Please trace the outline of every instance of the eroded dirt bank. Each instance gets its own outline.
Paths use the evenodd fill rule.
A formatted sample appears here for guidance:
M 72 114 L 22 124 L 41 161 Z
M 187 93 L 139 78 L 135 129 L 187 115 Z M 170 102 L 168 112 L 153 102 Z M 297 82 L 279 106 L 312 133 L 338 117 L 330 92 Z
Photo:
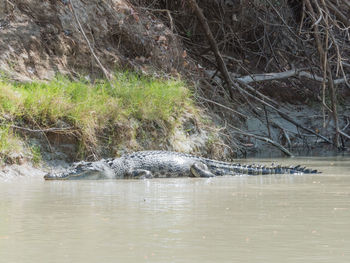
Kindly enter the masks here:
M 0 2 L 0 72 L 8 81 L 49 81 L 59 73 L 74 79 L 94 80 L 105 77 L 93 53 L 109 73 L 121 68 L 152 76 L 181 77 L 190 83 L 200 111 L 197 117 L 187 111 L 178 121 L 180 123 L 166 141 L 155 124 L 143 128 L 145 132 L 138 135 L 144 139 L 125 144 L 112 154 L 119 155 L 130 150 L 153 149 L 163 149 L 190 152 L 214 158 L 227 160 L 237 157 L 257 155 L 268 156 L 282 156 L 281 146 L 296 155 L 299 151 L 304 154 L 311 150 L 316 154 L 322 151 L 337 152 L 332 145 L 334 124 L 331 116 L 322 105 L 321 91 L 323 85 L 309 79 L 302 80 L 295 78 L 252 84 L 257 92 L 261 92 L 276 102 L 274 106 L 297 122 L 299 127 L 287 120 L 274 110 L 236 92 L 237 98 L 232 100 L 224 87 L 223 80 L 215 65 L 215 60 L 197 19 L 182 1 L 130 1 L 119 0 L 99 1 L 62 1 L 13 0 Z M 295 8 L 287 1 L 283 2 L 286 12 L 271 15 L 265 24 L 254 24 L 267 10 L 253 2 L 250 6 L 243 6 L 235 1 L 209 1 L 200 2 L 233 79 L 257 73 L 286 71 L 293 67 L 304 68 L 309 66 L 305 61 L 310 60 L 319 63 L 310 42 L 294 40 L 286 32 L 299 29 L 299 25 L 274 33 L 272 23 L 281 14 L 286 18 L 285 23 L 298 23 L 297 16 L 292 12 L 288 14 L 288 8 Z M 27 139 L 41 145 L 43 159 L 56 166 L 56 160 L 71 161 L 77 159 L 78 148 L 74 137 L 67 137 L 53 133 L 41 134 L 16 130 Z M 349 134 L 350 104 L 350 89 L 343 84 L 338 87 L 339 94 L 338 125 L 345 134 Z M 342 136 L 342 151 L 348 152 L 349 138 Z M 263 37 L 263 32 L 271 38 L 272 42 L 259 42 Z M 26 162 L 25 158 L 16 156 L 11 162 Z M 1 112 L 0 120 L 3 124 L 10 119 Z M 308 47 L 306 53 L 301 53 L 299 48 L 304 45 Z M 65 122 L 52 124 L 53 128 L 63 126 Z M 266 142 L 266 137 L 277 144 Z M 30 126 L 30 130 L 43 128 Z M 312 130 L 314 134 L 307 131 L 302 127 Z M 317 136 L 323 135 L 327 140 Z
M 101 71 L 93 57 L 83 35 L 79 29 L 68 1 L 46 1 L 27 0 L 23 1 L 2 1 L 0 27 L 1 32 L 0 45 L 0 69 L 14 78 L 23 81 L 37 79 L 45 80 L 52 79 L 58 72 L 74 76 L 84 73 L 92 77 L 101 76 Z M 73 1 L 78 20 L 83 26 L 85 33 L 101 62 L 108 70 L 113 70 L 118 66 L 129 66 L 135 70 L 149 67 L 165 72 L 175 72 L 179 68 L 183 67 L 182 49 L 173 33 L 158 19 L 149 14 L 137 12 L 127 1 L 118 0 L 108 1 L 97 1 L 93 0 L 88 2 L 82 1 Z
M 147 76 L 168 78 L 173 77 L 179 78 L 189 64 L 185 61 L 186 53 L 176 35 L 159 19 L 147 12 L 141 12 L 125 1 L 73 1 L 73 7 L 66 1 L 29 1 L 2 1 L 0 11 L 0 69 L 3 78 L 7 81 L 29 82 L 51 80 L 59 73 L 74 79 L 90 81 L 105 77 L 98 62 L 112 75 L 116 68 L 137 72 Z M 114 135 L 103 139 L 103 130 L 97 133 L 98 143 L 90 145 L 91 151 L 84 157 L 78 156 L 81 149 L 80 133 L 62 133 L 63 129 L 71 125 L 64 120 L 57 120 L 50 124 L 55 129 L 61 129 L 58 133 L 48 127 L 20 121 L 2 111 L 1 123 L 24 139 L 24 144 L 39 145 L 39 158 L 50 167 L 56 166 L 63 167 L 69 162 L 82 158 L 91 160 L 103 157 L 120 155 L 129 151 L 149 149 L 161 149 L 195 153 L 203 155 L 214 155 L 218 158 L 228 158 L 229 154 L 223 150 L 222 144 L 216 145 L 221 139 L 214 134 L 215 129 L 202 109 L 190 106 L 178 116 L 174 116 L 168 121 L 141 121 L 134 117 L 113 125 Z M 2 173 L 22 174 L 31 167 L 30 162 L 36 153 L 22 147 L 17 153 L 9 153 L 4 157 Z M 85 35 L 80 31 L 79 23 L 83 28 Z M 37 132 L 46 128 L 52 131 Z M 7 93 L 1 100 L 8 99 Z M 97 62 L 94 55 L 98 58 Z

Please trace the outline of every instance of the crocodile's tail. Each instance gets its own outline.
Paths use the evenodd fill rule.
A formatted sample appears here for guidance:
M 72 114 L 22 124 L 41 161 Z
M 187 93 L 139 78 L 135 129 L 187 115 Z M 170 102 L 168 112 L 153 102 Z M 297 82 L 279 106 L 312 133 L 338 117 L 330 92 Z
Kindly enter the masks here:
M 252 175 L 257 175 L 280 174 L 315 174 L 319 171 L 312 169 L 306 168 L 299 165 L 295 166 L 286 166 L 276 165 L 272 164 L 271 166 L 253 165 L 244 165 L 231 163 L 212 161 L 214 160 L 207 160 L 207 166 L 211 172 L 217 175 L 237 175 L 241 174 Z

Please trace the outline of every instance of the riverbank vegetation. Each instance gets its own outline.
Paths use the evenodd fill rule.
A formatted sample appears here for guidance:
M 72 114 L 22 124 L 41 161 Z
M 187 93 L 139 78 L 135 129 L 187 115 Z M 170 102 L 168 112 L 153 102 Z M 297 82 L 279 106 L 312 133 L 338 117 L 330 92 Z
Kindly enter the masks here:
M 175 148 L 176 142 L 187 141 L 181 145 L 197 144 L 193 137 L 177 133 L 178 127 L 190 134 L 206 134 L 216 143 L 207 143 L 199 138 L 198 144 L 203 146 L 195 153 L 227 159 L 248 156 L 271 156 L 292 155 L 337 151 L 349 151 L 350 139 L 350 67 L 349 0 L 298 0 L 240 1 L 232 0 L 174 1 L 132 0 L 50 1 L 24 0 L 0 2 L 0 70 L 6 73 L 12 81 L 3 81 L 3 92 L 13 103 L 4 103 L 1 118 L 3 138 L 17 138 L 18 134 L 27 138 L 26 143 L 40 133 L 42 145 L 52 148 L 56 145 L 78 145 L 78 149 L 72 149 L 80 158 L 95 159 L 100 156 L 113 156 L 116 152 L 149 149 L 169 149 L 194 153 L 192 148 Z M 205 112 L 212 127 L 202 132 L 196 127 L 200 120 L 197 112 Z M 163 76 L 158 79 L 141 77 L 137 74 L 121 72 L 114 80 L 113 72 L 116 67 L 151 76 Z M 193 87 L 193 97 L 181 81 L 172 79 L 180 77 Z M 208 145 L 220 145 L 220 157 L 209 150 Z M 222 143 L 217 143 L 215 136 L 219 136 Z M 69 78 L 56 77 L 59 73 Z M 168 139 L 176 134 L 177 140 Z M 101 76 L 111 82 L 101 81 Z M 91 82 L 78 76 L 86 76 Z M 154 86 L 153 81 L 162 83 Z M 45 84 L 36 80 L 46 80 Z M 74 83 L 67 79 L 76 79 Z
M 135 73 L 118 71 L 115 75 L 113 86 L 103 80 L 97 80 L 93 82 L 83 79 L 74 81 L 63 76 L 59 76 L 48 82 L 35 81 L 28 83 L 9 82 L 4 79 L 0 80 L 0 155 L 6 156 L 11 152 L 20 151 L 20 137 L 15 133 L 54 133 L 74 137 L 79 146 L 79 153 L 82 159 L 90 154 L 95 155 L 102 154 L 98 149 L 102 140 L 104 145 L 113 144 L 116 148 L 119 144 L 126 143 L 122 139 L 128 138 L 131 144 L 135 137 L 142 133 L 141 129 L 148 129 L 155 132 L 154 137 L 162 130 L 165 141 L 179 123 L 179 119 L 186 113 L 196 114 L 196 109 L 192 100 L 192 95 L 184 82 L 178 79 L 163 79 L 143 76 Z

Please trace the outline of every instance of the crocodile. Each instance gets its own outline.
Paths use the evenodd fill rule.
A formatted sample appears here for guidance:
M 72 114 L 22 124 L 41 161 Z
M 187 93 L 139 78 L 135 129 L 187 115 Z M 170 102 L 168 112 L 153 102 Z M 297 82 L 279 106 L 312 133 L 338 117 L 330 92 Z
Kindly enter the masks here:
M 213 160 L 182 153 L 166 151 L 142 151 L 124 155 L 119 158 L 104 159 L 94 162 L 89 162 L 83 161 L 75 163 L 69 168 L 63 172 L 59 173 L 47 173 L 43 179 L 50 180 L 109 179 L 129 179 L 152 178 L 201 177 L 205 178 L 226 175 L 255 175 L 278 174 L 309 174 L 318 173 L 318 171 L 299 166 L 284 167 L 279 165 L 264 166 L 260 165 L 244 165 Z

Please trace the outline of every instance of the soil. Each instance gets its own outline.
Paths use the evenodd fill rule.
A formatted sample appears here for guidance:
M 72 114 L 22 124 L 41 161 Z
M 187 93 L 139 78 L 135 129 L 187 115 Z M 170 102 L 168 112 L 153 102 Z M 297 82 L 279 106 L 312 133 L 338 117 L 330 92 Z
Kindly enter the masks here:
M 29 81 L 35 79 L 45 80 L 52 79 L 58 72 L 76 77 L 84 74 L 91 78 L 101 75 L 101 71 L 91 53 L 87 43 L 79 29 L 68 1 L 51 1 L 25 0 L 23 1 L 1 1 L 0 16 L 0 69 L 12 78 L 21 81 Z M 136 11 L 127 1 L 120 0 L 100 1 L 95 0 L 89 1 L 77 1 L 72 1 L 79 21 L 83 27 L 84 31 L 101 62 L 108 70 L 112 71 L 117 67 L 129 67 L 135 70 L 158 71 L 176 74 L 178 69 L 184 67 L 183 50 L 175 35 L 158 19 L 146 12 L 141 13 Z

